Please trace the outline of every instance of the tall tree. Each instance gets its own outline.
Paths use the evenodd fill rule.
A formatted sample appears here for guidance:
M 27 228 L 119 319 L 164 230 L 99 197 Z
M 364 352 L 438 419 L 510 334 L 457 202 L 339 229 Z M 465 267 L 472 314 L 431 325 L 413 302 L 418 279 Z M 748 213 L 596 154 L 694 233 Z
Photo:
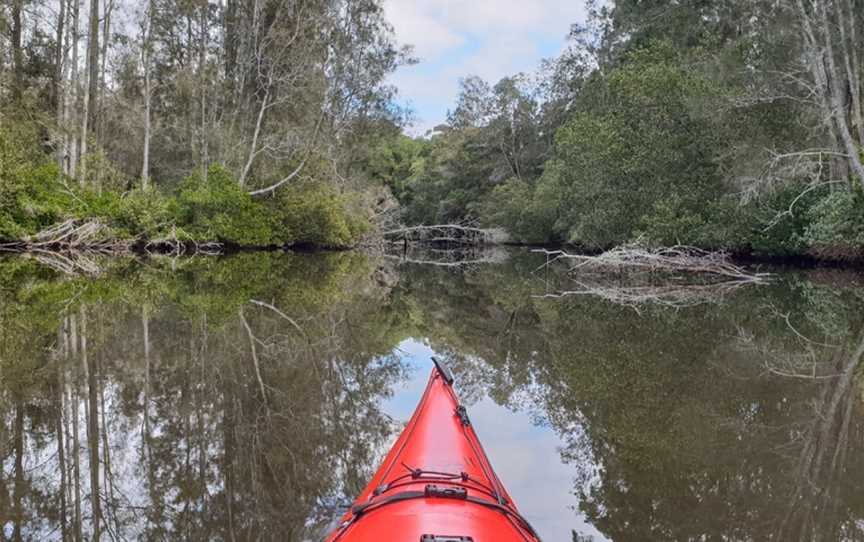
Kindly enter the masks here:
M 11 5 L 11 42 L 13 61 L 13 96 L 20 97 L 23 90 L 24 80 L 24 58 L 22 46 L 22 11 L 25 0 L 12 0 Z
M 150 146 L 152 125 L 151 108 L 153 94 L 152 83 L 152 68 L 151 64 L 152 52 L 152 28 L 154 0 L 147 0 L 141 25 L 141 67 L 143 74 L 143 87 L 142 92 L 143 102 L 143 136 L 142 165 L 140 175 L 141 188 L 147 191 L 150 183 Z

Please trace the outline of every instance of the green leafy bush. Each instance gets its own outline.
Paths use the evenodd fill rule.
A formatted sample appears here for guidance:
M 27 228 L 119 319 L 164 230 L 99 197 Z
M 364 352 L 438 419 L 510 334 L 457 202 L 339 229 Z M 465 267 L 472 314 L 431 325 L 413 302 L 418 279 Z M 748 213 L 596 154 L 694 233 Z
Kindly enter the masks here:
M 804 254 L 807 250 L 807 243 L 805 239 L 806 230 L 811 226 L 811 208 L 827 195 L 827 190 L 809 190 L 804 183 L 791 183 L 763 196 L 746 206 L 745 211 L 748 219 L 753 226 L 749 236 L 741 236 L 749 239 L 750 251 L 757 255 L 785 257 Z
M 117 214 L 113 216 L 111 225 L 130 236 L 151 239 L 167 236 L 173 226 L 181 226 L 176 222 L 179 215 L 179 207 L 176 199 L 164 196 L 156 190 L 143 190 L 137 189 L 125 195 L 120 199 Z
M 518 179 L 511 179 L 503 184 L 493 189 L 490 195 L 486 198 L 481 213 L 483 224 L 488 226 L 505 228 L 517 241 L 531 243 L 546 243 L 552 240 L 550 235 L 554 225 L 555 215 L 555 209 L 550 205 L 546 205 L 541 195 L 536 197 L 534 188 L 525 181 Z
M 220 166 L 211 166 L 206 180 L 197 172 L 188 177 L 183 181 L 177 201 L 177 208 L 181 226 L 196 239 L 210 241 L 217 241 L 237 244 L 262 246 L 273 243 L 272 222 L 264 207 L 243 190 L 229 172 Z
M 281 189 L 266 205 L 273 219 L 275 240 L 281 244 L 306 243 L 331 247 L 347 247 L 355 245 L 363 234 L 369 230 L 369 222 L 356 210 L 352 210 L 348 199 L 323 183 L 308 180 Z
M 688 206 L 681 196 L 673 194 L 667 198 L 655 202 L 650 213 L 645 214 L 641 219 L 636 235 L 644 237 L 651 244 L 662 246 L 685 245 L 694 245 L 699 244 L 699 232 L 706 226 L 706 216 Z
M 69 204 L 69 197 L 59 182 L 60 176 L 56 166 L 41 152 L 37 129 L 32 123 L 16 122 L 9 122 L 0 115 L 0 239 L 19 239 L 26 235 L 34 233 L 56 221 L 62 213 L 62 209 Z
M 860 190 L 848 191 L 843 190 L 832 193 L 814 205 L 809 212 L 809 224 L 804 235 L 804 240 L 811 254 L 820 258 L 836 260 L 856 259 L 864 256 L 864 195 Z

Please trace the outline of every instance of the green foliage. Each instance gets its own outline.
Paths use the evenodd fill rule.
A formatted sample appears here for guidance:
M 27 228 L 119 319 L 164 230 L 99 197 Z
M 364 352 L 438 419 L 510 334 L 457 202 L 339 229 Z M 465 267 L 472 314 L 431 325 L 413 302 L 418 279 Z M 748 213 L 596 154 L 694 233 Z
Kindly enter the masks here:
M 484 203 L 481 213 L 484 225 L 504 227 L 518 241 L 530 243 L 544 243 L 550 240 L 549 233 L 553 229 L 555 217 L 554 198 L 544 198 L 544 193 L 540 188 L 536 189 L 526 182 L 519 179 L 510 179 L 503 184 L 494 188 Z
M 684 244 L 697 244 L 699 238 L 694 234 L 706 226 L 706 216 L 687 205 L 686 201 L 678 194 L 673 194 L 668 197 L 654 202 L 651 211 L 642 217 L 637 232 L 641 231 L 650 243 L 660 246 L 670 246 Z
M 864 255 L 864 194 L 859 190 L 850 191 L 846 190 L 833 192 L 813 206 L 809 213 L 810 223 L 806 230 L 804 236 L 810 252 L 817 257 L 838 260 L 860 258 Z
M 423 169 L 424 165 L 423 155 L 429 146 L 428 142 L 424 140 L 411 138 L 404 135 L 398 135 L 392 138 L 384 139 L 369 151 L 365 166 L 371 178 L 389 188 L 395 197 L 401 202 L 406 200 L 408 186 Z
M 0 239 L 18 239 L 26 235 L 34 233 L 57 220 L 64 205 L 68 205 L 68 196 L 63 191 L 59 181 L 60 177 L 55 165 L 49 161 L 40 149 L 37 126 L 33 123 L 17 121 L 5 118 L 0 112 Z
M 183 180 L 177 202 L 181 224 L 195 239 L 208 240 L 215 240 L 243 245 L 267 245 L 273 242 L 272 224 L 263 207 L 242 189 L 230 173 L 220 166 L 211 166 L 205 181 L 198 171 Z
M 35 123 L 11 122 L 0 125 L 0 239 L 15 240 L 37 232 L 59 221 L 71 218 L 100 220 L 110 228 L 113 236 L 119 239 L 153 240 L 175 235 L 182 240 L 215 241 L 246 246 L 305 243 L 322 246 L 341 247 L 354 245 L 369 228 L 369 223 L 359 206 L 359 197 L 342 195 L 326 184 L 309 180 L 282 188 L 272 197 L 262 201 L 256 200 L 243 190 L 229 172 L 220 166 L 211 166 L 206 180 L 197 172 L 184 179 L 176 198 L 154 189 L 122 192 L 123 178 L 101 154 L 87 161 L 88 184 L 62 178 L 51 159 L 39 149 Z
M 176 224 L 176 218 L 179 213 L 179 207 L 175 198 L 165 196 L 154 190 L 144 190 L 136 189 L 126 194 L 120 199 L 117 213 L 113 218 L 112 225 L 131 236 L 153 239 L 167 235 L 170 228 Z
M 810 215 L 812 206 L 825 196 L 827 191 L 809 189 L 802 183 L 791 183 L 761 197 L 747 206 L 745 219 L 750 221 L 752 230 L 749 236 L 750 248 L 754 254 L 768 256 L 792 256 L 806 253 L 807 249 L 806 231 L 810 225 Z
M 333 188 L 321 182 L 307 181 L 281 189 L 266 205 L 273 222 L 275 240 L 284 244 L 305 243 L 328 247 L 346 247 L 355 245 L 363 234 L 369 230 L 369 223 L 358 210 L 351 208 L 349 199 L 339 193 Z
M 546 201 L 556 207 L 556 218 L 551 237 L 592 248 L 602 248 L 625 242 L 643 233 L 661 243 L 694 241 L 693 232 L 706 222 L 705 203 L 722 194 L 722 184 L 713 158 L 714 132 L 704 117 L 703 108 L 712 98 L 706 81 L 683 67 L 667 44 L 657 43 L 650 48 L 633 51 L 626 63 L 605 77 L 596 76 L 586 87 L 580 111 L 556 133 L 555 155 L 539 182 L 544 190 L 560 194 L 560 201 Z

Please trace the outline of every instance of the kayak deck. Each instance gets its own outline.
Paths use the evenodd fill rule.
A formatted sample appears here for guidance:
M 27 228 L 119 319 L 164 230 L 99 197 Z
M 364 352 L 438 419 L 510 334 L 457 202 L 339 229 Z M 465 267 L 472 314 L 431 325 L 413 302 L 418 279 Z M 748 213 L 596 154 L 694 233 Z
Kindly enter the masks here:
M 425 391 L 411 419 L 373 478 L 342 519 L 338 528 L 327 538 L 327 542 L 380 542 L 385 540 L 419 542 L 538 542 L 538 538 L 527 521 L 522 518 L 494 471 L 472 427 L 465 408 L 460 405 L 452 386 L 453 381 L 448 370 L 436 362 Z

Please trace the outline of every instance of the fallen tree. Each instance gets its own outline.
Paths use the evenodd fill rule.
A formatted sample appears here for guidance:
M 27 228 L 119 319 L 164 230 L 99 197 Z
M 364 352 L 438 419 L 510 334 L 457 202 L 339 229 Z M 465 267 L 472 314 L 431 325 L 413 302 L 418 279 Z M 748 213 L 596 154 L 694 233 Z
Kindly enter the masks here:
M 719 304 L 728 296 L 742 288 L 753 283 L 742 281 L 725 281 L 706 284 L 632 284 L 628 285 L 593 282 L 577 282 L 575 288 L 533 296 L 542 299 L 557 299 L 576 296 L 598 297 L 614 304 L 632 308 L 639 313 L 641 307 L 654 305 L 677 309 L 691 307 L 704 304 Z
M 767 273 L 755 273 L 733 263 L 725 252 L 711 252 L 688 246 L 678 246 L 662 248 L 651 248 L 636 244 L 620 246 L 595 256 L 571 254 L 562 250 L 552 251 L 541 249 L 533 250 L 547 256 L 546 266 L 556 261 L 566 261 L 571 264 L 570 273 L 606 273 L 610 272 L 629 273 L 639 272 L 701 275 L 746 282 L 762 282 L 768 280 L 771 275 Z
M 96 252 L 115 252 L 128 250 L 132 243 L 128 241 L 118 240 L 109 227 L 97 219 L 85 220 L 70 219 L 49 227 L 33 235 L 27 236 L 20 241 L 3 244 L 3 248 L 35 251 L 58 250 L 86 250 Z
M 0 244 L 0 250 L 8 252 L 30 252 L 43 254 L 48 252 L 67 253 L 76 252 L 80 254 L 122 254 L 134 251 L 173 255 L 194 254 L 213 255 L 222 253 L 223 244 L 215 242 L 199 242 L 176 226 L 172 226 L 167 235 L 149 239 L 123 237 L 110 227 L 97 219 L 82 220 L 76 219 L 69 219 L 53 225 L 33 235 L 27 236 L 19 240 Z
M 441 224 L 437 225 L 427 225 L 402 227 L 385 231 L 380 234 L 385 241 L 436 245 L 484 245 L 500 243 L 504 241 L 506 237 L 502 230 L 480 228 L 456 224 Z
M 554 251 L 539 249 L 532 251 L 547 255 L 547 261 L 540 269 L 547 268 L 557 262 L 568 264 L 566 271 L 570 284 L 556 291 L 536 296 L 540 298 L 559 298 L 575 296 L 589 296 L 598 297 L 612 303 L 633 308 L 638 311 L 640 306 L 659 305 L 674 308 L 683 308 L 708 303 L 720 303 L 727 296 L 745 286 L 764 283 L 770 280 L 771 274 L 754 272 L 733 263 L 727 254 L 720 252 L 710 252 L 691 247 L 682 246 L 655 248 L 635 244 L 620 246 L 596 256 L 571 254 L 561 250 Z

